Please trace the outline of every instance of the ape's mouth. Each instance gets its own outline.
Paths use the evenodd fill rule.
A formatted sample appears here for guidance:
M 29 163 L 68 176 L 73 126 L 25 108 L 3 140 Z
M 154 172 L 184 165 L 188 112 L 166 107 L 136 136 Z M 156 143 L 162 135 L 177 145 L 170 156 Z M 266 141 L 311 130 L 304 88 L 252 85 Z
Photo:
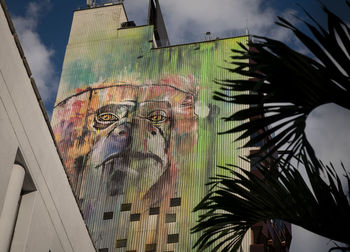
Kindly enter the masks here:
M 124 183 L 128 175 L 135 178 L 141 178 L 143 173 L 148 166 L 143 166 L 142 169 L 132 169 L 129 165 L 130 159 L 137 160 L 152 159 L 158 163 L 157 167 L 160 167 L 157 169 L 162 169 L 163 165 L 163 162 L 160 157 L 154 154 L 150 153 L 138 153 L 140 152 L 135 153 L 129 152 L 130 153 L 118 154 L 120 153 L 111 155 L 103 161 L 100 165 L 96 166 L 96 168 L 101 167 L 104 169 L 107 169 L 108 174 L 107 186 L 107 190 L 110 196 L 120 195 L 124 193 Z
M 107 163 L 109 163 L 112 159 L 114 163 L 115 162 L 127 162 L 132 159 L 137 160 L 149 159 L 153 159 L 160 164 L 162 167 L 164 164 L 163 160 L 157 155 L 153 153 L 133 152 L 120 152 L 122 153 L 117 153 L 109 155 L 106 159 L 99 164 L 94 167 L 97 168 L 102 167 Z

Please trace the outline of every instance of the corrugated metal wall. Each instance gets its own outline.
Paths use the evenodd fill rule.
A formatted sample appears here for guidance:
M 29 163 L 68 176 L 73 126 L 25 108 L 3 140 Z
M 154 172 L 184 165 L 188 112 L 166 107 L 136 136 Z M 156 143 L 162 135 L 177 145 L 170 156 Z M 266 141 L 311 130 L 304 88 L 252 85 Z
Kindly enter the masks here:
M 234 125 L 220 120 L 239 108 L 212 100 L 213 91 L 219 88 L 213 81 L 236 77 L 221 67 L 231 66 L 224 60 L 230 60 L 231 48 L 238 48 L 237 42 L 247 43 L 247 36 L 241 37 L 155 49 L 151 49 L 152 43 L 152 25 L 126 29 L 105 29 L 97 33 L 99 16 L 109 11 L 108 7 L 95 11 L 93 15 L 82 13 L 75 17 L 65 58 L 57 100 L 52 119 L 52 125 L 74 192 L 80 203 L 85 219 L 97 248 L 107 248 L 112 251 L 190 251 L 198 236 L 190 234 L 190 228 L 194 226 L 196 217 L 192 210 L 207 191 L 205 184 L 210 176 L 224 172 L 216 167 L 228 163 L 245 166 L 237 156 L 245 154 L 235 149 L 243 143 L 233 143 L 234 136 L 216 134 Z M 87 20 L 95 18 L 94 27 L 80 25 Z M 84 34 L 80 39 L 75 33 Z M 118 12 L 116 6 L 109 9 Z M 100 25 L 106 26 L 106 20 Z

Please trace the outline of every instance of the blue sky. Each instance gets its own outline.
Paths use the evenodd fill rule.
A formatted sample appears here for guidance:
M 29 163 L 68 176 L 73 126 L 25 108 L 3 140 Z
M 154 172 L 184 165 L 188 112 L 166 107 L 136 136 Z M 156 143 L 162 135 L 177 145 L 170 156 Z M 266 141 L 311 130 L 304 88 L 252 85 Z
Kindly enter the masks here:
M 279 39 L 295 47 L 299 46 L 288 31 L 273 24 L 278 15 L 285 17 L 297 24 L 301 23 L 296 17 L 306 17 L 301 9 L 296 5 L 296 1 L 280 0 L 220 0 L 220 6 L 217 1 L 207 0 L 164 0 L 160 2 L 170 38 L 172 44 L 184 43 L 203 40 L 206 32 L 210 31 L 213 37 L 221 37 L 238 36 L 244 34 L 247 26 L 251 34 L 263 35 Z M 65 48 L 67 43 L 74 10 L 85 7 L 85 0 L 62 1 L 54 0 L 35 0 L 31 1 L 25 0 L 12 0 L 6 2 L 19 34 L 33 73 L 49 114 L 51 113 L 55 98 L 64 56 Z M 148 0 L 125 0 L 125 6 L 129 20 L 134 20 L 138 26 L 146 23 Z M 317 0 L 302 0 L 298 2 L 324 24 L 326 19 Z M 343 0 L 326 0 L 324 4 L 343 17 L 347 17 L 347 10 Z
M 301 9 L 296 5 L 296 1 L 278 0 L 220 0 L 220 6 L 217 1 L 207 0 L 164 0 L 160 2 L 170 38 L 172 44 L 184 43 L 203 40 L 206 32 L 210 31 L 213 37 L 221 37 L 238 36 L 244 34 L 247 26 L 251 34 L 263 35 L 279 39 L 295 47 L 299 46 L 288 31 L 273 24 L 278 15 L 285 17 L 297 24 L 301 23 L 296 17 L 306 17 Z M 35 78 L 49 114 L 51 113 L 54 102 L 60 74 L 74 10 L 85 7 L 85 0 L 62 1 L 54 0 L 35 0 L 31 1 L 25 0 L 10 0 L 7 4 L 24 48 Z M 134 20 L 138 26 L 146 23 L 148 0 L 125 0 L 125 6 L 129 20 Z M 302 0 L 300 4 L 324 24 L 326 19 L 321 10 L 320 5 L 317 0 Z M 347 17 L 347 8 L 342 0 L 328 0 L 324 2 L 329 8 L 342 16 Z
M 326 25 L 326 19 L 317 0 L 222 0 L 218 1 L 208 0 L 159 0 L 172 44 L 191 42 L 203 40 L 207 31 L 211 32 L 213 38 L 220 37 L 238 36 L 245 33 L 247 27 L 251 34 L 267 36 L 284 41 L 301 52 L 306 52 L 304 48 L 295 40 L 290 32 L 273 24 L 280 15 L 290 20 L 298 26 L 302 26 L 300 18 L 306 18 L 304 13 L 295 3 L 299 3 L 324 25 Z M 51 114 L 56 95 L 60 74 L 74 10 L 85 6 L 85 1 L 81 0 L 62 1 L 54 0 L 8 0 L 6 2 L 34 76 L 47 110 Z M 307 122 L 308 137 L 323 161 L 333 161 L 335 165 L 339 165 L 339 160 L 343 161 L 346 167 L 350 167 L 350 158 L 348 154 L 350 143 L 350 112 L 333 105 L 324 105 L 311 114 Z M 291 252 L 306 251 L 328 251 L 327 247 L 333 244 L 328 241 L 294 226 Z M 125 0 L 124 3 L 129 20 L 134 20 L 138 26 L 146 23 L 148 0 Z M 343 0 L 325 0 L 324 3 L 333 11 L 350 23 L 349 9 Z

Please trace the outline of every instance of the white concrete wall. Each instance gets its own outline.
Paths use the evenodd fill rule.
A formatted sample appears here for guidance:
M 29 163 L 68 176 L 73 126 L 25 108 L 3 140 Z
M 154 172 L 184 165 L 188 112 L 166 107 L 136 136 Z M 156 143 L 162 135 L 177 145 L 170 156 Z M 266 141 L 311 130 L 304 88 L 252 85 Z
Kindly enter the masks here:
M 77 205 L 50 133 L 19 52 L 2 8 L 0 12 L 0 123 L 0 214 L 2 210 L 12 168 L 16 158 L 17 150 L 21 152 L 26 170 L 26 176 L 32 178 L 36 191 L 23 196 L 18 215 L 11 251 L 24 251 L 28 252 L 49 251 L 79 251 L 86 252 L 95 250 Z

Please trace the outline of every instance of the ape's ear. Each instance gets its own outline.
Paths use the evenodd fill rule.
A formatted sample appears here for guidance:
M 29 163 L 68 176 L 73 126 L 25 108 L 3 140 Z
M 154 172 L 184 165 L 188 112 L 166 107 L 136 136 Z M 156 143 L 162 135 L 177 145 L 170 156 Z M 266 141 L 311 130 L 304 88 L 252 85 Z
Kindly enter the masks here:
M 195 114 L 200 118 L 205 118 L 209 115 L 210 111 L 210 108 L 205 104 L 200 101 L 197 101 L 195 104 Z

